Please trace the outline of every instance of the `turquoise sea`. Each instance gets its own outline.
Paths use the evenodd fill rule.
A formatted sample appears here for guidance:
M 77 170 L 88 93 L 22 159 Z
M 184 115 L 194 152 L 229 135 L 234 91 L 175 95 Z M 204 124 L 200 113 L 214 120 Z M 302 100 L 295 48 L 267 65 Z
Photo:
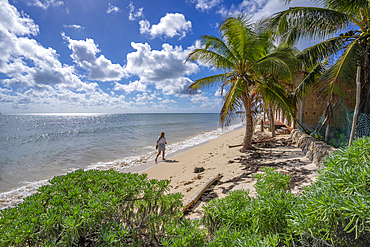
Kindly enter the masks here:
M 235 129 L 241 126 L 240 120 L 236 119 L 235 124 L 226 129 L 221 129 L 218 114 L 20 114 L 16 115 L 0 115 L 0 209 L 13 205 L 19 202 L 26 196 L 34 193 L 38 187 L 48 183 L 47 181 L 54 176 L 65 174 L 76 169 L 113 169 L 121 171 L 133 166 L 139 166 L 154 160 L 156 139 L 162 131 L 166 133 L 167 143 L 166 154 L 170 154 L 183 149 L 195 146 L 217 137 L 224 133 Z

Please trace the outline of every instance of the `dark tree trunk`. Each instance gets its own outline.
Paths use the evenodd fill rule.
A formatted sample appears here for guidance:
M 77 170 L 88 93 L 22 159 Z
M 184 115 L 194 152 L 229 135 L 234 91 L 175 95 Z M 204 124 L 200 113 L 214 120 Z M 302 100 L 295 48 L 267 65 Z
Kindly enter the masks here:
M 246 125 L 246 130 L 243 143 L 243 148 L 242 146 L 241 152 L 245 152 L 246 151 L 252 147 L 252 134 L 253 134 L 252 130 L 251 111 L 249 103 L 249 99 L 247 93 L 243 93 L 242 95 L 242 99 L 245 111 Z
M 363 76 L 360 76 L 364 79 L 362 79 L 361 96 L 360 109 L 360 113 L 370 114 L 370 90 L 369 75 L 370 71 L 369 60 L 369 45 L 367 45 L 364 52 L 363 69 Z
M 269 116 L 270 128 L 272 137 L 275 137 L 276 136 L 274 122 L 274 116 L 272 106 L 273 105 L 269 104 Z

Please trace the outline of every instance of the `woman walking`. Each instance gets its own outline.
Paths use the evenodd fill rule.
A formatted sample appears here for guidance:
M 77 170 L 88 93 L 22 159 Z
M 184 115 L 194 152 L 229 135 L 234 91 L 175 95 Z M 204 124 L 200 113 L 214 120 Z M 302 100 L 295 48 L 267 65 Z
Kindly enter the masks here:
M 164 152 L 162 154 L 162 158 L 163 162 L 165 160 L 164 155 L 165 157 L 165 144 L 167 144 L 165 136 L 165 134 L 163 131 L 159 137 L 158 136 L 156 148 L 158 149 L 158 153 L 155 159 L 156 164 L 157 162 L 157 160 L 159 156 L 162 153 L 160 152 Z

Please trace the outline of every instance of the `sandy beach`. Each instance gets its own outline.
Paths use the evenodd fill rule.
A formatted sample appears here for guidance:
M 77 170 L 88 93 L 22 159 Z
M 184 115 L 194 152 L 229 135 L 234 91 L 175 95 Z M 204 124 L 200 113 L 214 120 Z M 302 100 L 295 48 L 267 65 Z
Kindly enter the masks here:
M 240 153 L 240 147 L 236 147 L 230 148 L 229 146 L 241 144 L 245 133 L 245 127 L 222 135 L 219 138 L 211 140 L 203 145 L 197 146 L 191 149 L 177 154 L 162 162 L 159 157 L 159 163 L 141 171 L 136 171 L 139 173 L 147 173 L 150 179 L 171 179 L 171 193 L 179 192 L 183 194 L 183 203 L 187 204 L 192 198 L 201 188 L 201 187 L 218 174 L 222 174 L 222 178 L 212 185 L 209 190 L 205 193 L 195 205 L 190 208 L 186 215 L 191 218 L 202 216 L 201 211 L 202 205 L 211 199 L 216 197 L 221 198 L 226 196 L 229 191 L 241 189 L 249 190 L 252 197 L 255 193 L 253 186 L 256 181 L 252 174 L 263 172 L 263 167 L 267 166 L 271 167 L 275 167 L 281 172 L 291 175 L 291 181 L 294 191 L 297 193 L 305 186 L 313 182 L 317 174 L 318 167 L 305 157 L 300 149 L 291 145 L 288 140 L 289 135 L 279 135 L 269 142 L 264 142 L 253 145 L 253 149 L 245 153 Z M 271 132 L 255 132 L 254 137 L 267 137 L 271 136 Z M 205 171 L 199 172 L 194 172 L 199 168 Z

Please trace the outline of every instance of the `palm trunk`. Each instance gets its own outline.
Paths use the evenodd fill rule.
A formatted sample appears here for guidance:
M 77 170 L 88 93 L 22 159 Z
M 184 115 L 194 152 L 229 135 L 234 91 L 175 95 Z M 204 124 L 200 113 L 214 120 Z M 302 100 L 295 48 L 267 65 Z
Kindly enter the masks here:
M 246 127 L 246 132 L 244 137 L 243 146 L 241 150 L 239 151 L 244 152 L 246 151 L 252 147 L 252 128 L 251 115 L 251 111 L 248 97 L 246 93 L 243 93 L 242 95 L 242 99 L 245 111 Z
M 331 124 L 329 120 L 327 123 L 325 137 L 325 142 L 328 143 L 330 139 L 330 129 L 331 125 L 330 127 Z
M 352 125 L 350 137 L 348 146 L 350 147 L 354 138 L 356 130 L 357 118 L 359 111 L 360 96 L 361 92 L 360 93 L 361 87 L 360 75 L 361 73 L 361 67 L 359 66 L 357 67 L 356 86 L 356 103 L 355 108 Z
M 274 116 L 272 108 L 272 106 L 273 105 L 269 104 L 269 115 L 270 129 L 272 137 L 275 137 L 276 136 L 274 122 Z

